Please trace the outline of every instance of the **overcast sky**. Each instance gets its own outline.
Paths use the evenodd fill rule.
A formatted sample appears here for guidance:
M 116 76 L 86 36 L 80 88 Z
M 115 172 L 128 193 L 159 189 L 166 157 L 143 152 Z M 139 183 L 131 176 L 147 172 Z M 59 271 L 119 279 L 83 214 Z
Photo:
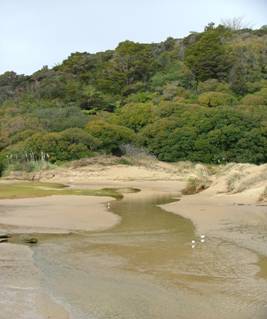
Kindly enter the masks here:
M 82 51 L 94 52 L 115 48 L 119 42 L 127 39 L 142 42 L 160 42 L 170 36 L 175 37 L 184 37 L 191 31 L 200 31 L 210 22 L 220 23 L 222 19 L 237 17 L 243 17 L 244 21 L 254 28 L 267 24 L 267 0 L 121 0 L 0 0 L 0 74 L 10 69 L 19 73 L 30 74 L 39 69 L 44 65 L 53 66 L 67 57 L 71 52 Z

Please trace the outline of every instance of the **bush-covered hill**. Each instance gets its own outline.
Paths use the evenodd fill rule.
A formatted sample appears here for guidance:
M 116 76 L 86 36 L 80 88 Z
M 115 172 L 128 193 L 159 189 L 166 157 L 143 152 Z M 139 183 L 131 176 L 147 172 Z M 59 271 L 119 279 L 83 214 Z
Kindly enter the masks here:
M 30 76 L 19 75 L 13 72 L 6 72 L 0 76 L 0 112 L 1 116 L 0 133 L 1 170 L 5 165 L 18 165 L 38 160 L 46 160 L 52 162 L 71 160 L 89 156 L 95 153 L 111 153 L 117 155 L 123 154 L 123 144 L 132 144 L 146 149 L 161 160 L 168 161 L 189 160 L 209 163 L 230 162 L 249 162 L 257 164 L 267 162 L 267 25 L 257 30 L 247 29 L 236 30 L 226 26 L 210 23 L 202 33 L 192 33 L 183 39 L 169 38 L 162 43 L 144 44 L 127 41 L 120 43 L 116 49 L 94 54 L 86 53 L 72 53 L 63 63 L 52 68 L 44 67 Z

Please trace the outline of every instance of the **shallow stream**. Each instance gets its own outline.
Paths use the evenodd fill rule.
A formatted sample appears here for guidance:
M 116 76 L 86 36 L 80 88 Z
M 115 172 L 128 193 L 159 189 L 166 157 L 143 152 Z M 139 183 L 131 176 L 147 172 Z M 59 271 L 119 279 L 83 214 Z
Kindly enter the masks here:
M 65 236 L 49 236 L 34 248 L 34 261 L 43 274 L 43 285 L 47 291 L 51 295 L 67 309 L 72 319 L 219 319 L 267 319 L 267 275 L 259 269 L 258 256 L 248 249 L 240 247 L 233 243 L 215 238 L 207 238 L 203 244 L 195 235 L 193 225 L 189 220 L 165 211 L 156 205 L 171 202 L 171 196 L 151 195 L 145 198 L 135 195 L 111 203 L 111 211 L 121 216 L 121 223 L 111 229 L 100 232 L 83 232 Z M 192 250 L 191 243 L 192 238 L 197 241 L 196 247 Z

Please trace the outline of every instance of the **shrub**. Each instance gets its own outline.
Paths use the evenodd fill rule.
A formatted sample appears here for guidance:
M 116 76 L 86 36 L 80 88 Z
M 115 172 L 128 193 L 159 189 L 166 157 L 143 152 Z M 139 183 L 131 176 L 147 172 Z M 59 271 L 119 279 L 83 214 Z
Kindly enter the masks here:
M 220 92 L 206 92 L 199 95 L 198 100 L 200 104 L 210 107 L 223 106 L 230 106 L 236 103 L 235 99 L 232 95 Z
M 231 93 L 231 89 L 228 83 L 224 82 L 221 82 L 215 79 L 210 79 L 203 82 L 200 82 L 198 85 L 198 92 L 202 93 L 211 91 L 214 92 Z
M 0 176 L 2 176 L 4 171 L 6 168 L 6 162 L 4 158 L 2 157 L 0 157 Z
M 108 123 L 102 120 L 98 120 L 96 121 L 92 121 L 87 124 L 86 129 L 88 133 L 99 140 L 99 149 L 103 149 L 108 153 L 115 155 L 122 155 L 121 145 L 131 143 L 134 141 L 134 133 L 131 129 L 118 125 Z
M 61 131 L 66 129 L 75 127 L 80 128 L 84 128 L 84 127 L 88 120 L 88 118 L 78 107 L 72 106 L 67 106 L 63 108 L 61 107 L 46 108 L 36 109 L 35 114 L 41 123 L 43 128 L 48 131 Z
M 240 103 L 244 105 L 263 105 L 265 101 L 264 102 L 264 97 L 259 95 L 250 94 L 248 95 L 247 95 L 243 98 L 241 99 Z
M 16 160 L 20 162 L 35 161 L 45 159 L 51 162 L 71 160 L 78 159 L 84 157 L 91 156 L 93 151 L 97 149 L 99 143 L 96 138 L 93 137 L 81 129 L 76 128 L 70 129 L 61 132 L 47 133 L 39 133 L 35 134 L 24 141 L 16 144 L 6 150 L 7 153 L 12 160 Z
M 184 63 L 180 62 L 172 62 L 168 68 L 166 70 L 157 72 L 151 79 L 151 86 L 154 88 L 159 88 L 163 86 L 169 82 L 173 82 L 174 81 L 178 83 L 182 86 L 187 88 L 191 87 L 194 81 L 193 80 L 193 76 L 191 71 L 190 70 Z
M 153 108 L 153 104 L 151 103 L 130 103 L 132 104 L 128 104 L 120 109 L 117 113 L 118 119 L 118 124 L 125 126 L 134 131 L 137 132 L 142 128 L 148 124 L 153 122 L 154 117 Z
M 186 187 L 182 190 L 182 194 L 185 195 L 189 195 L 198 193 L 205 190 L 209 187 L 211 183 L 208 179 L 204 178 L 195 177 L 191 177 L 188 181 Z
M 216 163 L 235 162 L 264 163 L 267 159 L 266 148 L 267 150 L 267 133 L 258 116 L 253 116 L 244 112 L 219 107 L 212 109 L 196 109 L 192 112 L 184 110 L 180 113 L 174 113 L 168 117 L 160 119 L 142 129 L 138 135 L 140 144 L 147 148 L 149 152 L 155 155 L 161 160 L 167 161 L 190 160 L 195 162 Z
M 261 202 L 266 202 L 267 200 L 267 187 L 265 187 L 263 191 L 260 195 L 258 201 Z
M 60 133 L 60 139 L 65 141 L 71 145 L 82 145 L 86 146 L 89 150 L 93 151 L 97 149 L 99 144 L 99 142 L 96 138 L 89 134 L 84 130 L 77 128 L 71 128 L 66 130 L 65 130 Z

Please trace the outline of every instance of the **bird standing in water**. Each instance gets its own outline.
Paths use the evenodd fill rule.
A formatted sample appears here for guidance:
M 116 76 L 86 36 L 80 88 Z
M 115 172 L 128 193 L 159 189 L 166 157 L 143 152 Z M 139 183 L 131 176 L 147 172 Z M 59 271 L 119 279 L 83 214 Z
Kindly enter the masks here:
M 200 240 L 202 244 L 203 243 L 205 242 L 205 235 L 201 235 L 200 238 L 202 239 Z

